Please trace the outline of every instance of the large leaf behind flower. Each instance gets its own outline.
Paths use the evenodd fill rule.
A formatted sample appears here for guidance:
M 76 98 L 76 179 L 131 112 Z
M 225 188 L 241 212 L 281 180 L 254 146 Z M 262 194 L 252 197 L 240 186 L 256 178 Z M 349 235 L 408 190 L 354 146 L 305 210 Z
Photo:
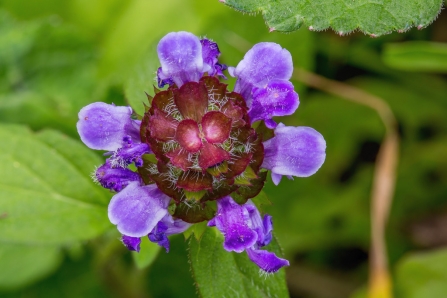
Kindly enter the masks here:
M 45 244 L 59 244 L 89 239 L 97 236 L 110 226 L 107 216 L 107 205 L 108 197 L 106 192 L 101 191 L 100 187 L 93 184 L 88 173 L 92 171 L 92 164 L 100 164 L 101 160 L 94 155 L 90 150 L 79 143 L 55 131 L 45 131 L 37 137 L 25 128 L 20 126 L 1 125 L 0 130 L 0 137 L 3 141 L 0 151 L 0 162 L 2 166 L 0 173 L 0 242 L 28 244 L 40 243 Z
M 220 232 L 214 228 L 208 228 L 203 235 L 200 241 L 197 241 L 195 237 L 191 237 L 190 244 L 190 259 L 192 270 L 200 296 L 205 298 L 212 297 L 223 297 L 223 295 L 230 297 L 288 297 L 288 293 L 285 278 L 285 273 L 283 268 L 277 273 L 266 276 L 261 274 L 259 268 L 249 260 L 246 253 L 237 254 L 225 251 L 223 247 L 223 238 Z M 282 255 L 280 247 L 274 239 L 267 249 L 274 252 L 280 256 Z
M 438 14 L 442 5 L 442 0 L 409 0 L 379 1 L 363 0 L 349 1 L 335 0 L 331 1 L 323 0 L 306 1 L 302 0 L 225 0 L 224 3 L 242 12 L 254 13 L 261 12 L 268 26 L 272 30 L 288 32 L 297 30 L 302 26 L 310 27 L 314 30 L 324 30 L 330 28 L 343 35 L 358 29 L 367 34 L 373 34 L 377 36 L 400 30 L 404 31 L 414 26 L 419 27 L 424 27 L 430 24 Z

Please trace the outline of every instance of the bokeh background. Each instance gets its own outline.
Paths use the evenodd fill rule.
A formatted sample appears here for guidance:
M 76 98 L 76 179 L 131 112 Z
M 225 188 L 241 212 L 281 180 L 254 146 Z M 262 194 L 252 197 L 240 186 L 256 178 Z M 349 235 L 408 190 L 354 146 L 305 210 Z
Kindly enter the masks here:
M 447 297 L 447 231 L 447 67 L 447 15 L 444 11 L 429 28 L 371 38 L 361 33 L 339 36 L 334 31 L 312 32 L 304 28 L 289 34 L 269 33 L 261 16 L 243 15 L 214 0 L 173 0 L 159 1 L 137 0 L 42 0 L 38 1 L 2 0 L 0 4 L 0 124 L 21 124 L 37 132 L 49 128 L 59 131 L 80 143 L 75 127 L 78 111 L 90 102 L 101 101 L 123 105 L 130 103 L 141 112 L 145 91 L 150 93 L 155 77 L 155 48 L 158 40 L 168 32 L 184 30 L 213 39 L 220 45 L 222 63 L 235 66 L 253 44 L 263 41 L 275 41 L 291 52 L 296 67 L 363 90 L 381 98 L 390 106 L 397 120 L 400 142 L 395 190 L 386 235 L 390 271 L 393 281 L 393 291 L 396 297 Z M 269 179 L 264 190 L 272 204 L 264 210 L 273 215 L 276 236 L 291 264 L 286 273 L 291 297 L 321 298 L 364 297 L 367 283 L 371 228 L 370 213 L 372 180 L 376 158 L 385 133 L 384 124 L 373 109 L 315 89 L 295 79 L 301 103 L 296 114 L 282 121 L 292 125 L 311 126 L 323 134 L 327 142 L 327 158 L 322 168 L 312 177 L 289 181 L 285 178 L 277 188 Z M 182 234 L 172 238 L 171 252 L 157 251 L 142 263 L 151 265 L 141 269 L 135 265 L 135 257 L 119 243 L 114 227 L 110 225 L 102 235 L 83 241 L 68 241 L 57 247 L 19 243 L 0 236 L 0 297 L 196 297 L 187 257 L 187 245 Z M 41 218 L 41 225 L 58 225 L 45 218 Z M 39 175 L 46 176 L 44 159 Z M 0 210 L 0 221 L 9 215 Z M 88 174 L 98 165 L 92 163 Z M 227 82 L 231 86 L 235 83 L 231 77 Z

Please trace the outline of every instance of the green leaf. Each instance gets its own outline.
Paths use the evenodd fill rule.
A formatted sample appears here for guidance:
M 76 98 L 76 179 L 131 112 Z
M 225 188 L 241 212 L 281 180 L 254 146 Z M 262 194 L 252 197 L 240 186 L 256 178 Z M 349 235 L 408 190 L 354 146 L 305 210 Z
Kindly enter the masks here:
M 158 244 L 152 242 L 146 237 L 142 237 L 142 239 L 140 247 L 140 252 L 136 252 L 134 251 L 132 252 L 132 256 L 137 267 L 140 269 L 146 268 L 152 264 L 156 258 L 159 252 L 161 247 L 157 245 Z
M 245 252 L 240 254 L 225 251 L 223 247 L 223 237 L 217 229 L 213 228 L 208 228 L 203 235 L 200 242 L 193 238 L 190 241 L 190 260 L 193 273 L 200 296 L 205 298 L 210 297 L 221 297 L 223 293 L 228 293 L 229 296 L 240 297 L 288 297 L 288 293 L 285 280 L 285 273 L 283 268 L 278 273 L 266 276 L 261 275 L 257 266 L 249 260 Z M 275 240 L 266 248 L 281 256 L 281 250 Z
M 434 298 L 445 298 L 447 291 L 447 268 L 445 264 L 447 264 L 447 249 L 422 253 L 414 253 L 404 258 L 397 266 L 396 279 L 396 286 L 399 293 L 399 297 L 414 298 L 423 298 L 427 297 Z
M 0 151 L 0 162 L 2 166 L 0 173 L 0 210 L 3 215 L 0 221 L 0 242 L 31 244 L 37 243 L 46 244 L 57 244 L 89 239 L 97 236 L 111 226 L 108 220 L 106 204 L 109 198 L 104 191 L 93 183 L 87 173 L 92 170 L 93 165 L 102 163 L 91 150 L 61 134 L 54 131 L 47 131 L 36 137 L 24 128 L 19 126 L 1 125 L 0 130 L 0 138 L 7 141 L 2 144 Z
M 443 0 L 415 0 L 377 1 L 365 0 L 347 1 L 337 0 L 333 1 L 319 0 L 314 1 L 294 0 L 223 0 L 225 4 L 237 10 L 247 13 L 256 13 L 261 12 L 270 30 L 288 32 L 298 30 L 301 26 L 305 26 L 312 30 L 323 30 L 331 28 L 339 34 L 343 35 L 358 29 L 364 33 L 376 36 L 387 34 L 393 31 L 403 32 L 414 26 L 422 28 L 430 24 L 439 14 Z
M 382 58 L 387 65 L 394 68 L 402 70 L 413 71 L 436 72 L 447 72 L 447 45 L 442 43 L 418 41 L 413 42 L 397 43 L 391 43 L 385 45 Z
M 0 290 L 10 290 L 18 288 L 31 283 L 36 280 L 54 271 L 60 264 L 62 257 L 59 248 L 51 246 L 37 246 L 15 245 L 3 243 L 0 243 L 0 257 L 1 261 L 0 272 Z

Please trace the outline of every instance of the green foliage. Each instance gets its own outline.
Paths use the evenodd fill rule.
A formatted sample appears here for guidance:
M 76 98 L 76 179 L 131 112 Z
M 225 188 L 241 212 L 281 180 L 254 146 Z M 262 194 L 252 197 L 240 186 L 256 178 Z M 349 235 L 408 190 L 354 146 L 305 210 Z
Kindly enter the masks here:
M 445 281 L 447 280 L 447 270 L 445 265 L 447 262 L 447 250 L 443 249 L 437 251 L 411 254 L 405 257 L 398 263 L 396 271 L 396 284 L 399 297 L 414 298 L 423 298 L 427 297 L 434 298 L 444 298 L 447 292 L 447 285 Z
M 259 272 L 259 268 L 249 260 L 247 254 L 228 253 L 222 246 L 223 238 L 220 232 L 214 228 L 208 228 L 199 242 L 192 237 L 190 241 L 190 260 L 193 273 L 199 293 L 203 297 L 220 297 L 224 292 L 231 296 L 242 297 L 288 297 L 288 293 L 284 278 L 284 268 L 274 275 L 264 276 Z M 281 249 L 275 240 L 266 249 L 275 252 L 278 256 L 282 256 Z
M 9 290 L 18 288 L 29 284 L 39 278 L 55 270 L 61 262 L 61 254 L 59 248 L 50 246 L 40 246 L 20 245 L 1 243 L 0 246 L 0 259 L 2 260 L 2 264 L 0 267 L 0 290 Z
M 383 58 L 384 62 L 389 66 L 397 69 L 409 71 L 436 72 L 447 72 L 447 45 L 442 43 L 416 41 L 414 42 L 396 43 L 388 44 L 384 47 Z
M 28 244 L 59 244 L 92 238 L 102 233 L 110 226 L 108 222 L 105 205 L 107 199 L 104 193 L 94 185 L 87 174 L 93 160 L 100 162 L 89 150 L 81 145 L 54 131 L 45 132 L 39 137 L 35 137 L 31 132 L 21 127 L 2 125 L 0 129 L 0 139 L 9 140 L 2 145 L 0 159 L 3 166 L 0 175 L 1 186 L 0 191 L 0 209 L 4 215 L 0 222 L 0 242 Z M 71 162 L 78 155 L 86 156 Z M 48 144 L 58 144 L 51 148 Z M 46 139 L 41 142 L 40 138 Z
M 224 0 L 225 4 L 239 11 L 250 13 L 256 13 L 261 12 L 270 30 L 286 32 L 295 31 L 304 25 L 310 29 L 319 31 L 331 28 L 342 36 L 358 29 L 366 34 L 378 36 L 395 31 L 405 31 L 414 26 L 422 28 L 430 24 L 439 13 L 442 5 L 442 0 L 378 1 L 363 0 L 359 1 L 327 1 L 323 0 L 315 1 L 293 0 Z
M 157 256 L 161 248 L 155 243 L 150 242 L 147 237 L 143 237 L 141 243 L 140 248 L 140 252 L 132 252 L 132 256 L 134 260 L 137 267 L 137 268 L 141 269 L 145 268 L 149 266 L 153 263 Z

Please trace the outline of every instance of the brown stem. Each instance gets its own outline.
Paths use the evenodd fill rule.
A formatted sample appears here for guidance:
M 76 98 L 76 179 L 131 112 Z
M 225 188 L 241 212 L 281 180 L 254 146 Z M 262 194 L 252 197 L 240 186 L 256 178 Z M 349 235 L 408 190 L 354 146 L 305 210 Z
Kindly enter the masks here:
M 377 157 L 374 174 L 371 198 L 371 238 L 370 261 L 369 297 L 374 298 L 392 298 L 391 283 L 391 279 L 388 268 L 385 234 L 386 225 L 393 196 L 396 178 L 396 171 L 398 158 L 399 142 L 396 120 L 392 111 L 386 102 L 380 98 L 355 87 L 346 84 L 331 80 L 299 68 L 295 68 L 293 78 L 309 86 L 357 103 L 370 107 L 376 111 L 381 119 L 386 129 L 386 133 Z

